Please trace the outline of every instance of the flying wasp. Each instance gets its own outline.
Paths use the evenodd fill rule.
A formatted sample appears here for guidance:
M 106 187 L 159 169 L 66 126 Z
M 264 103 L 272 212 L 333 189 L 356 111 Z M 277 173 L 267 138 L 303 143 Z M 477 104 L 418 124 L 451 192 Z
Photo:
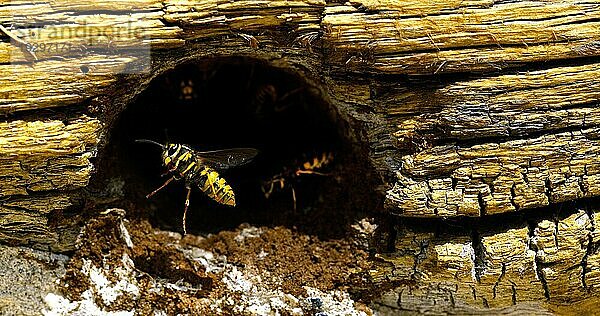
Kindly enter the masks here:
M 330 175 L 321 171 L 330 165 L 335 157 L 332 152 L 327 152 L 315 156 L 311 159 L 307 160 L 300 164 L 295 166 L 294 168 L 284 167 L 282 172 L 275 175 L 262 183 L 261 189 L 266 199 L 269 199 L 272 194 L 277 190 L 281 191 L 288 186 L 291 190 L 293 202 L 293 210 L 296 211 L 297 207 L 297 200 L 296 191 L 294 187 L 294 183 L 297 182 L 298 178 L 305 175 L 313 175 L 326 176 Z
M 224 178 L 221 177 L 217 170 L 222 170 L 243 165 L 249 162 L 258 154 L 258 150 L 251 148 L 237 148 L 209 151 L 197 151 L 184 144 L 161 144 L 151 140 L 143 139 L 139 139 L 135 142 L 153 144 L 163 148 L 162 157 L 163 165 L 167 168 L 167 172 L 163 175 L 171 175 L 171 177 L 161 186 L 147 195 L 146 198 L 149 198 L 165 187 L 174 180 L 184 179 L 187 192 L 182 222 L 184 234 L 186 234 L 186 216 L 189 205 L 191 190 L 194 184 L 198 186 L 203 192 L 218 203 L 230 206 L 235 206 L 236 204 L 234 191 Z

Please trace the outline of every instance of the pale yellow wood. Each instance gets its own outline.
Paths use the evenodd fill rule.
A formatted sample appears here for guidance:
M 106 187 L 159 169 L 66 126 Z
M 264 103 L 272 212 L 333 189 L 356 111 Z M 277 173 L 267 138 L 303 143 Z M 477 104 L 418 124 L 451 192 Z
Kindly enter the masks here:
M 103 1 L 99 3 L 80 1 L 2 1 L 0 25 L 20 39 L 11 43 L 9 34 L 0 34 L 0 115 L 5 118 L 0 124 L 0 241 L 47 246 L 64 251 L 72 248 L 77 229 L 66 230 L 60 212 L 76 208 L 97 167 L 93 161 L 119 113 L 154 78 L 185 61 L 218 56 L 245 56 L 269 61 L 301 72 L 306 78 L 321 85 L 347 137 L 365 149 L 365 158 L 384 182 L 386 212 L 404 216 L 445 218 L 509 213 L 600 195 L 600 167 L 596 161 L 600 152 L 597 101 L 600 96 L 599 64 L 592 57 L 600 55 L 600 3 L 572 1 L 504 2 L 482 1 L 356 1 L 329 4 L 321 0 L 291 1 Z M 390 308 L 447 313 L 483 313 L 491 310 L 509 314 L 524 311 L 544 314 L 558 305 L 597 296 L 600 264 L 595 214 L 569 209 L 566 216 L 506 224 L 510 227 L 486 227 L 474 234 L 465 226 L 459 233 L 441 234 L 425 222 L 419 230 L 398 225 L 392 252 L 377 252 L 372 277 L 383 285 L 400 285 L 379 301 Z M 123 26 L 136 30 L 139 38 L 127 33 L 78 36 L 69 31 L 96 28 L 104 33 Z M 35 45 L 66 44 L 77 49 L 59 53 L 48 50 L 27 51 L 17 43 Z M 151 63 L 145 72 L 122 75 L 127 68 L 139 64 L 152 51 Z M 35 22 L 37 27 L 22 31 Z
M 0 182 L 0 198 L 12 195 L 27 195 L 31 192 L 62 190 L 78 188 L 85 186 L 89 180 L 93 166 L 89 160 L 94 156 L 92 149 L 96 146 L 100 136 L 101 123 L 96 119 L 85 116 L 81 116 L 66 125 L 60 121 L 35 121 L 31 122 L 19 121 L 14 121 L 7 123 L 0 123 L 0 155 L 4 159 L 0 159 L 0 177 L 9 180 Z M 52 209 L 50 204 L 47 209 Z
M 326 8 L 323 23 L 326 45 L 331 52 L 327 60 L 334 66 L 359 71 L 414 74 L 501 69 L 507 65 L 597 55 L 596 43 L 600 24 L 592 18 L 599 14 L 599 3 L 589 2 L 584 4 L 576 1 L 558 2 L 519 2 L 496 4 L 488 2 L 456 2 L 444 3 L 391 1 L 379 2 L 368 1 L 367 3 L 358 2 L 343 6 Z
M 592 225 L 590 218 L 584 211 L 580 211 L 559 222 L 543 221 L 539 223 L 535 230 L 535 236 L 531 242 L 537 247 L 539 263 L 543 265 L 539 267 L 547 284 L 549 295 L 558 301 L 571 302 L 573 297 L 580 297 L 586 294 L 582 276 L 585 266 L 582 264 L 584 257 L 588 256 L 589 236 Z
M 122 72 L 128 63 L 135 62 L 135 57 L 114 58 L 109 56 L 97 55 L 78 59 L 74 58 L 62 60 L 49 60 L 32 64 L 16 64 L 0 65 L 0 114 L 5 114 L 28 110 L 73 105 L 99 93 L 105 89 L 109 89 L 116 80 L 116 74 Z M 88 68 L 85 74 L 81 69 L 82 65 Z
M 505 228 L 501 226 L 480 235 L 464 236 L 459 229 L 455 232 L 443 230 L 436 234 L 415 231 L 408 224 L 397 227 L 397 235 L 392 252 L 377 256 L 381 264 L 371 273 L 375 278 L 404 284 L 382 296 L 380 303 L 393 309 L 408 311 L 418 311 L 422 308 L 438 313 L 449 312 L 474 314 L 496 312 L 503 315 L 508 307 L 528 309 L 528 302 L 540 304 L 537 312 L 544 314 L 558 310 L 567 310 L 566 305 L 583 298 L 596 299 L 598 294 L 598 249 L 593 243 L 598 241 L 589 237 L 598 235 L 594 222 L 599 212 L 595 209 L 588 213 L 581 210 L 555 220 L 537 220 L 528 226 L 523 223 L 520 228 Z M 584 305 L 579 310 L 591 312 L 596 309 L 584 302 L 574 306 Z M 504 224 L 512 226 L 520 226 L 514 219 Z M 469 229 L 478 230 L 483 228 L 477 225 Z
M 420 151 L 402 158 L 402 169 L 395 170 L 400 181 L 389 193 L 390 201 L 414 215 L 431 216 L 475 215 L 508 212 L 519 209 L 543 206 L 551 203 L 598 195 L 598 167 L 595 159 L 599 145 L 596 128 L 586 129 L 598 124 L 598 107 L 592 106 L 600 97 L 599 64 L 587 64 L 582 66 L 560 67 L 511 75 L 492 76 L 488 78 L 455 83 L 433 91 L 428 99 L 420 99 L 414 92 L 399 90 L 389 102 L 393 105 L 388 112 L 398 125 L 394 133 L 399 148 L 412 146 L 416 142 L 421 144 Z M 467 142 L 486 137 L 488 141 L 478 145 L 452 145 L 435 147 L 429 142 L 418 139 L 419 135 L 439 140 L 449 138 Z M 431 98 L 442 101 L 435 113 L 428 114 Z M 425 115 L 404 116 L 416 112 L 420 107 Z M 526 136 L 532 133 L 548 133 L 542 136 Z M 551 132 L 569 128 L 574 130 L 566 132 Z M 511 137 L 523 139 L 510 141 Z
M 418 154 L 404 157 L 402 161 L 403 170 L 397 174 L 399 181 L 388 193 L 388 199 L 402 209 L 401 213 L 424 216 L 445 216 L 466 215 L 475 216 L 487 214 L 508 212 L 523 208 L 532 208 L 593 195 L 597 190 L 589 191 L 588 187 L 595 187 L 598 180 L 598 163 L 595 158 L 600 154 L 600 144 L 596 141 L 597 128 L 556 134 L 529 139 L 462 147 L 447 146 L 423 151 Z M 581 152 L 569 150 L 571 148 L 580 148 Z M 412 180 L 424 177 L 428 180 Z M 438 178 L 433 174 L 444 175 Z

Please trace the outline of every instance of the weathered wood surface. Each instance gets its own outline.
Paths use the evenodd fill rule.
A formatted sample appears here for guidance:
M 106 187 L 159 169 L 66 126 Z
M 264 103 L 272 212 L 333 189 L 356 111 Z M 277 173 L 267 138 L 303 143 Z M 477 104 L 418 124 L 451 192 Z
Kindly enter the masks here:
M 377 255 L 381 266 L 373 272 L 373 278 L 396 282 L 403 285 L 387 293 L 376 303 L 392 310 L 416 311 L 427 309 L 439 313 L 462 311 L 469 314 L 482 312 L 476 308 L 502 308 L 515 305 L 524 309 L 515 311 L 524 313 L 528 308 L 526 302 L 533 302 L 538 310 L 527 313 L 542 314 L 555 310 L 546 303 L 568 304 L 583 298 L 596 300 L 599 283 L 598 268 L 600 251 L 596 223 L 600 211 L 579 211 L 555 220 L 539 220 L 533 223 L 518 222 L 509 223 L 513 228 L 498 228 L 479 231 L 479 227 L 470 227 L 476 232 L 446 228 L 436 232 L 416 230 L 407 225 L 396 226 L 397 233 L 392 252 Z M 510 313 L 510 310 L 495 310 L 499 313 Z M 598 308 L 587 306 L 587 313 Z
M 507 213 L 600 194 L 600 170 L 595 159 L 600 148 L 596 108 L 600 92 L 597 57 L 600 52 L 600 2 L 588 1 L 519 1 L 511 2 L 475 1 L 353 1 L 342 4 L 314 0 L 284 1 L 104 1 L 97 3 L 66 1 L 6 1 L 0 4 L 0 24 L 12 34 L 0 34 L 0 112 L 5 118 L 0 127 L 0 239 L 17 243 L 47 244 L 58 250 L 70 249 L 72 242 L 62 240 L 59 232 L 47 225 L 52 213 L 71 208 L 81 189 L 87 186 L 96 168 L 93 159 L 105 139 L 115 115 L 155 77 L 183 61 L 216 56 L 249 56 L 304 70 L 307 78 L 321 83 L 343 120 L 350 122 L 355 140 L 368 144 L 373 165 L 386 181 L 386 206 L 393 214 L 422 217 L 476 216 Z M 553 303 L 566 303 L 596 293 L 598 278 L 597 234 L 593 214 L 570 209 L 572 216 L 557 221 L 539 220 L 532 226 L 524 222 L 505 229 L 479 231 L 477 241 L 469 234 L 440 237 L 431 232 L 423 234 L 402 229 L 392 253 L 379 255 L 389 268 L 374 273 L 401 283 L 418 282 L 410 291 L 398 288 L 381 304 L 402 309 L 398 302 L 413 301 L 411 308 L 432 292 L 451 309 L 461 304 L 482 307 L 506 307 L 516 303 L 549 299 Z M 28 44 L 69 44 L 69 51 L 27 51 L 8 40 L 17 33 Z M 89 34 L 83 37 L 65 31 L 81 28 L 113 29 L 127 24 L 139 34 Z M 116 75 L 140 64 L 148 48 L 153 52 L 150 71 L 137 74 Z M 438 302 L 423 302 L 429 308 Z
M 566 1 L 562 2 L 512 1 L 500 3 L 492 1 L 462 1 L 438 2 L 433 1 L 351 1 L 350 5 L 330 6 L 326 8 L 323 20 L 324 29 L 328 31 L 326 36 L 327 48 L 334 52 L 326 57 L 329 63 L 345 70 L 394 74 L 428 74 L 450 72 L 490 71 L 523 64 L 598 55 L 597 32 L 599 24 L 594 18 L 599 14 L 597 2 Z
M 509 212 L 525 208 L 539 207 L 557 202 L 598 195 L 598 171 L 596 159 L 598 152 L 596 105 L 598 94 L 598 65 L 594 63 L 580 66 L 562 67 L 453 83 L 432 93 L 430 101 L 411 96 L 398 112 L 414 111 L 424 102 L 426 107 L 438 98 L 445 101 L 435 113 L 419 114 L 398 123 L 398 129 L 394 135 L 400 143 L 409 146 L 415 141 L 422 150 L 414 154 L 401 157 L 402 166 L 398 173 L 398 182 L 388 195 L 393 204 L 413 215 L 432 216 L 477 215 Z M 434 138 L 439 145 L 426 144 Z

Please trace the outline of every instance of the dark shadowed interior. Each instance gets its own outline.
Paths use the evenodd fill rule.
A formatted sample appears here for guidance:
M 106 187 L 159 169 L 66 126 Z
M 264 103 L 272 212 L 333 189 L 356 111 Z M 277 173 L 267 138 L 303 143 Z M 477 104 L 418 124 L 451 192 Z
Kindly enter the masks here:
M 112 205 L 123 207 L 136 216 L 149 216 L 155 224 L 165 229 L 180 231 L 186 191 L 183 181 L 174 182 L 148 200 L 145 195 L 160 186 L 168 177 L 160 177 L 165 171 L 161 158 L 161 148 L 150 144 L 135 143 L 135 139 L 148 139 L 163 143 L 167 142 L 186 144 L 200 151 L 252 146 L 261 152 L 250 164 L 220 172 L 235 191 L 237 207 L 223 206 L 210 199 L 195 186 L 192 192 L 186 227 L 190 233 L 207 233 L 236 227 L 243 223 L 258 225 L 283 225 L 300 229 L 326 238 L 342 236 L 356 219 L 369 213 L 375 203 L 373 194 L 364 189 L 376 187 L 367 183 L 365 159 L 356 152 L 353 145 L 338 132 L 340 124 L 333 106 L 327 103 L 319 89 L 311 86 L 296 73 L 256 61 L 239 58 L 207 61 L 182 65 L 155 79 L 145 91 L 123 111 L 112 130 L 98 177 L 99 186 L 116 186 L 123 189 L 105 189 L 121 196 L 110 201 Z M 306 175 L 290 180 L 296 192 L 297 206 L 295 211 L 290 186 L 275 192 L 267 199 L 261 190 L 261 183 L 279 173 L 285 168 L 292 169 L 314 156 L 329 151 L 334 153 L 333 162 L 321 171 L 327 175 Z

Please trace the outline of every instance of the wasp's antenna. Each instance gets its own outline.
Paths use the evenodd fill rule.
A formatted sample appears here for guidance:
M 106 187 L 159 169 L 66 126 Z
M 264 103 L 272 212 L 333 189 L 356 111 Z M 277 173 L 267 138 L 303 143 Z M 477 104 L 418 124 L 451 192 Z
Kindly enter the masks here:
M 159 146 L 164 149 L 166 147 L 162 144 L 158 143 L 158 142 L 146 139 L 136 139 L 135 142 L 140 143 L 145 143 L 154 144 Z

